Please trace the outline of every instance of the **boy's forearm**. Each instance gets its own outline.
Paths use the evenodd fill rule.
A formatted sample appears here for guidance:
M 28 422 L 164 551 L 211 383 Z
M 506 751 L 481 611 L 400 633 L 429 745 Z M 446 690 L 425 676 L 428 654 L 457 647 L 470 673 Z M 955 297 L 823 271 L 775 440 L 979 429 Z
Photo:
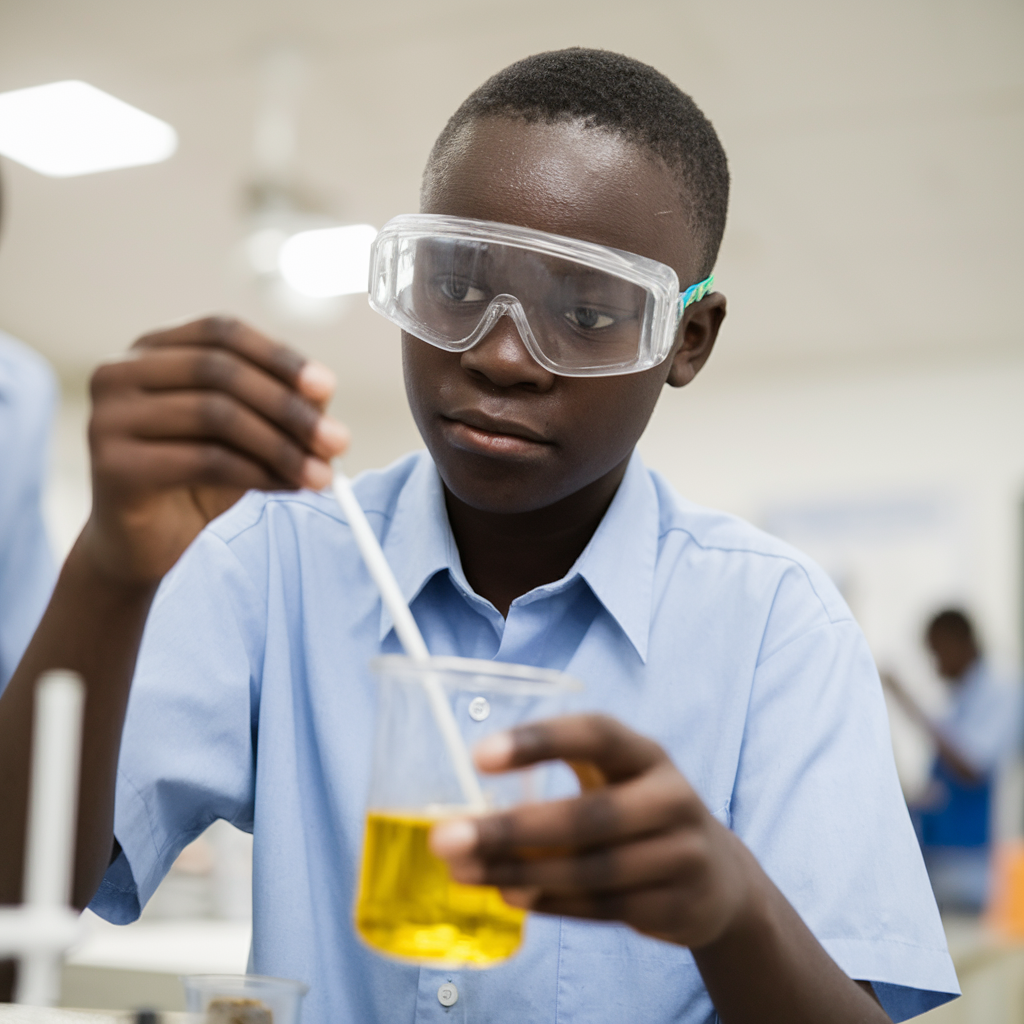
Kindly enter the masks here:
M 937 725 L 926 713 L 900 682 L 891 673 L 883 672 L 880 677 L 883 683 L 911 718 L 926 732 L 936 745 L 940 755 L 954 772 L 968 785 L 977 785 L 984 780 L 984 773 L 978 771 L 961 753 L 955 744 L 951 743 Z
M 743 916 L 717 940 L 692 952 L 722 1024 L 806 1024 L 892 1024 L 868 986 L 852 981 L 834 962 L 781 893 L 768 878 L 749 852 L 753 895 Z
M 979 786 L 985 779 L 984 773 L 977 770 L 963 755 L 957 747 L 944 736 L 940 730 L 934 729 L 934 737 L 940 756 L 960 779 L 964 783 L 969 786 Z
M 34 685 L 40 674 L 53 667 L 78 671 L 86 685 L 73 902 L 80 909 L 90 901 L 108 865 L 112 848 L 114 787 L 123 720 L 140 639 L 156 585 L 134 586 L 117 582 L 101 574 L 78 543 L 64 565 L 47 610 L 23 658 L 0 701 L 0 904 L 18 902 L 21 896 L 30 761 Z

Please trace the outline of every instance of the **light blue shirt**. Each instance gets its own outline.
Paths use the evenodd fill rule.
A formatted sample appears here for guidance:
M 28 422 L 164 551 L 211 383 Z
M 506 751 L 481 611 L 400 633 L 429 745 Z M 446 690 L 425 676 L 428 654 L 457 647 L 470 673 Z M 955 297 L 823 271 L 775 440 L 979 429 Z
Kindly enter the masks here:
M 43 358 L 4 332 L 0 332 L 0 693 L 5 687 L 33 634 L 48 601 L 55 579 L 55 568 L 42 519 L 41 499 L 47 464 L 48 444 L 56 393 L 53 375 Z
M 986 774 L 994 772 L 1019 746 L 1021 729 L 1021 695 L 1019 686 L 996 678 L 983 658 L 978 658 L 969 668 L 955 690 L 950 710 L 937 726 L 941 732 L 976 771 Z
M 684 502 L 635 455 L 605 518 L 569 575 L 513 601 L 506 621 L 464 578 L 434 464 L 421 453 L 357 480 L 356 489 L 433 653 L 541 665 L 569 671 L 587 684 L 579 707 L 602 709 L 662 744 L 714 814 L 741 837 L 841 967 L 854 978 L 871 980 L 893 1019 L 902 1020 L 945 1001 L 959 988 L 895 772 L 882 693 L 868 648 L 846 605 L 822 571 L 801 555 L 736 518 Z M 251 970 L 308 982 L 305 1024 L 536 1022 L 605 1024 L 713 1021 L 716 1016 L 690 952 L 617 925 L 532 915 L 522 951 L 503 966 L 484 971 L 439 971 L 391 962 L 362 947 L 351 924 L 370 762 L 374 693 L 368 660 L 400 647 L 344 519 L 332 497 L 308 493 L 250 494 L 202 533 L 163 584 L 147 625 L 128 711 L 118 779 L 115 831 L 124 853 L 113 864 L 91 906 L 110 921 L 132 921 L 183 846 L 220 817 L 254 833 L 254 926 Z M 454 1007 L 441 1006 L 437 989 L 450 979 L 460 992 Z

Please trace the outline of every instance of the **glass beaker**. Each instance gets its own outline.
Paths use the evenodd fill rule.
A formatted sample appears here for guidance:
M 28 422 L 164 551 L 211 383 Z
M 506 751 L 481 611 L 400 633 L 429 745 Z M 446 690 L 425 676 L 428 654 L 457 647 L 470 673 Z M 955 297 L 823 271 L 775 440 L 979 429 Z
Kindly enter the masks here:
M 450 657 L 431 658 L 426 664 L 401 655 L 388 655 L 370 662 L 378 683 L 378 705 L 371 784 L 355 916 L 358 934 L 374 950 L 408 961 L 439 967 L 488 967 L 511 956 L 521 945 L 525 912 L 506 904 L 496 887 L 462 885 L 451 880 L 446 864 L 429 851 L 429 828 L 442 818 L 481 812 L 467 804 L 432 709 L 425 684 L 428 676 L 442 687 L 467 748 L 492 733 L 562 713 L 566 697 L 583 689 L 578 681 L 561 672 L 527 666 Z M 479 777 L 488 811 L 545 798 L 550 765 L 540 765 L 517 771 Z
M 301 999 L 309 989 L 304 983 L 294 980 L 256 975 L 192 975 L 181 977 L 186 997 L 186 1009 L 199 1024 L 297 1024 Z

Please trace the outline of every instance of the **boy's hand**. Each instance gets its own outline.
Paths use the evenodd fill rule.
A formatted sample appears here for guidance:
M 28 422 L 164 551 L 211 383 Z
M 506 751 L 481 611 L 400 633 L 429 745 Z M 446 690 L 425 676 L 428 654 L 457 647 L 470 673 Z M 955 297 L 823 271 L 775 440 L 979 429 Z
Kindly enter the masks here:
M 207 522 L 227 509 L 248 489 L 323 488 L 331 478 L 328 460 L 346 450 L 348 430 L 322 413 L 335 387 L 331 371 L 233 319 L 210 318 L 140 337 L 125 358 L 99 366 L 91 381 L 93 409 L 89 432 L 92 465 L 93 509 L 78 546 L 104 574 L 124 584 L 150 585 L 161 579 Z
M 644 934 L 697 949 L 718 939 L 747 909 L 757 864 L 737 837 L 712 817 L 695 792 L 659 746 L 606 716 L 590 715 L 552 719 L 491 736 L 476 746 L 475 759 L 481 769 L 492 773 L 551 759 L 590 762 L 602 771 L 609 785 L 572 799 L 528 805 L 483 817 L 452 820 L 434 826 L 430 842 L 435 853 L 448 861 L 453 877 L 462 883 L 498 885 L 510 903 L 546 913 L 625 922 Z

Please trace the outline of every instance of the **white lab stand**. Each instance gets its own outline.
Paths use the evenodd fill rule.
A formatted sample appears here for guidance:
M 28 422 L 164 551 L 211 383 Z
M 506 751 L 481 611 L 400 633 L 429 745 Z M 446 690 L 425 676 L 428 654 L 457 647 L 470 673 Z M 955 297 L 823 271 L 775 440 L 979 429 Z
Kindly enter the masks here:
M 59 999 L 62 956 L 79 935 L 79 914 L 69 906 L 73 865 L 84 687 L 76 674 L 64 671 L 46 672 L 36 687 L 29 810 L 22 906 L 0 908 L 0 958 L 13 957 L 20 961 L 15 1002 L 36 1006 L 54 1006 Z

